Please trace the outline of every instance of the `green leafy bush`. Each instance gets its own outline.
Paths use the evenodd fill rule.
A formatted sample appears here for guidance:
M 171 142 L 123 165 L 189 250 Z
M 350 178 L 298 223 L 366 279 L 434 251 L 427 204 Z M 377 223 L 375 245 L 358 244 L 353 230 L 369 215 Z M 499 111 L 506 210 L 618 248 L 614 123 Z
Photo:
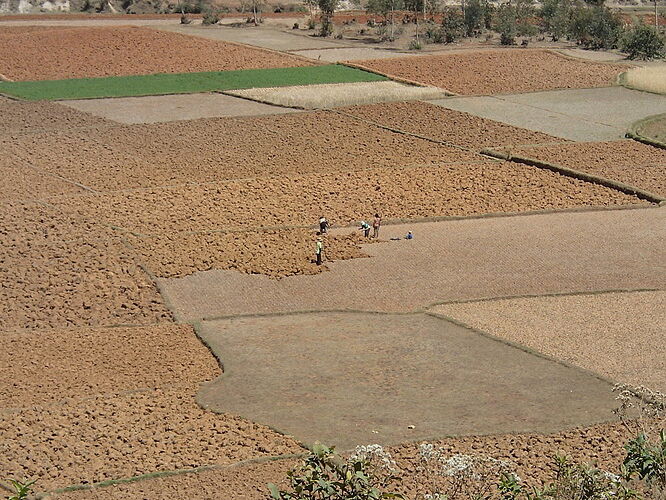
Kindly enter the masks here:
M 303 460 L 302 464 L 288 473 L 290 491 L 280 491 L 274 483 L 268 485 L 273 500 L 366 500 L 403 499 L 401 495 L 384 491 L 390 484 L 398 479 L 395 475 L 395 464 L 379 445 L 372 445 L 365 447 L 358 447 L 355 455 L 346 460 L 335 453 L 334 448 L 317 443 L 313 447 L 312 453 Z
M 634 59 L 649 60 L 662 57 L 664 56 L 664 48 L 665 44 L 664 39 L 657 31 L 654 27 L 643 24 L 638 24 L 626 30 L 620 44 L 621 50 L 627 53 L 629 59 Z
M 610 49 L 617 48 L 619 40 L 622 34 L 622 22 L 619 16 L 608 8 L 601 6 L 595 6 L 591 7 L 584 5 L 578 5 L 572 9 L 569 27 L 569 34 L 573 38 L 581 45 L 585 48 L 592 49 Z

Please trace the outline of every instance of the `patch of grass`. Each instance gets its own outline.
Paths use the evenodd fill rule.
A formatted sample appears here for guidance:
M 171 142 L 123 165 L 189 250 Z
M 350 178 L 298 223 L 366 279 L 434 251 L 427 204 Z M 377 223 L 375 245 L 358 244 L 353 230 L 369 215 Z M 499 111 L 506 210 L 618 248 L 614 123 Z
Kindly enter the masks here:
M 633 68 L 620 75 L 620 84 L 628 88 L 661 94 L 666 94 L 666 67 L 660 66 L 649 66 L 647 67 Z
M 320 66 L 190 73 L 142 75 L 131 76 L 21 82 L 0 82 L 0 92 L 9 95 L 28 100 L 52 100 L 142 96 L 152 95 L 181 94 L 240 89 L 320 84 L 382 81 L 388 78 L 376 74 L 341 65 L 325 65 Z

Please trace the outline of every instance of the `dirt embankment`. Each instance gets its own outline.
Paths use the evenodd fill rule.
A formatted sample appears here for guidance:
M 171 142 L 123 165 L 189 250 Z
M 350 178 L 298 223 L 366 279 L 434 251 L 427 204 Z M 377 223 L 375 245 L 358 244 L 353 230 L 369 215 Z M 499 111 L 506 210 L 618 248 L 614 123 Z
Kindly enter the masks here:
M 603 87 L 613 85 L 617 75 L 627 69 L 625 65 L 593 63 L 571 59 L 546 50 L 504 49 L 429 56 L 358 61 L 358 64 L 380 72 L 439 87 L 459 94 L 476 95 L 515 93 L 557 89 Z
M 54 204 L 70 215 L 106 223 L 140 233 L 162 235 L 185 231 L 242 230 L 253 228 L 284 226 L 311 226 L 323 213 L 333 224 L 346 225 L 371 217 L 377 211 L 386 219 L 414 218 L 438 216 L 461 216 L 485 213 L 567 208 L 594 205 L 619 205 L 639 203 L 638 199 L 614 190 L 532 167 L 508 162 L 490 162 L 459 165 L 444 165 L 440 167 L 380 168 L 366 171 L 300 175 L 230 181 L 208 185 L 114 193 L 96 196 L 53 200 Z
M 303 59 L 260 49 L 169 32 L 165 32 L 139 27 L 88 27 L 82 28 L 0 33 L 0 42 L 4 48 L 0 55 L 0 67 L 4 76 L 17 81 L 51 80 L 151 74 L 160 73 L 175 73 L 306 66 L 313 65 Z
M 605 177 L 638 187 L 662 196 L 666 196 L 666 150 L 654 147 L 634 141 L 622 140 L 623 141 L 575 143 L 513 149 L 512 154 L 528 157 Z
M 154 187 L 195 182 L 207 182 L 238 178 L 361 170 L 370 168 L 412 165 L 433 165 L 448 162 L 478 161 L 484 158 L 474 153 L 389 131 L 329 111 L 265 117 L 208 119 L 147 125 L 120 126 L 111 128 L 29 134 L 0 140 L 0 148 L 24 162 L 98 190 L 114 190 L 139 187 Z
M 389 127 L 441 141 L 445 141 L 479 151 L 484 148 L 500 145 L 508 146 L 557 142 L 567 142 L 566 140 L 545 134 L 482 118 L 466 113 L 423 102 L 404 102 L 358 106 L 340 109 L 340 111 Z
M 4 286 L 0 287 L 0 330 L 32 328 L 111 325 L 116 324 L 149 324 L 172 319 L 154 285 L 138 265 L 133 254 L 122 242 L 117 233 L 92 223 L 81 222 L 67 218 L 54 209 L 42 205 L 16 204 L 0 206 L 0 237 L 4 243 L 0 246 L 0 280 Z

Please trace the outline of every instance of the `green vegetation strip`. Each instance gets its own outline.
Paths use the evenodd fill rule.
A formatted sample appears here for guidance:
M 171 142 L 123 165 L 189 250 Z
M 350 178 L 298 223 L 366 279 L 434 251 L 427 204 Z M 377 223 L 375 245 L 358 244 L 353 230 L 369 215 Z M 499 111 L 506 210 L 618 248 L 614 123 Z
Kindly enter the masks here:
M 384 81 L 389 79 L 380 75 L 341 65 L 323 65 L 291 68 L 261 69 L 211 72 L 146 75 L 60 80 L 16 82 L 0 82 L 0 93 L 28 100 L 54 100 L 180 94 L 255 88 L 323 84 Z

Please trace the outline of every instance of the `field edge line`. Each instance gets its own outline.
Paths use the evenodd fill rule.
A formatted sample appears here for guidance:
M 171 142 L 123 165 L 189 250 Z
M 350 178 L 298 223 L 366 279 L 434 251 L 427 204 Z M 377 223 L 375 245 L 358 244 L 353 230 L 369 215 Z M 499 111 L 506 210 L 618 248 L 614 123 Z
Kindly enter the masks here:
M 631 195 L 658 205 L 666 201 L 666 198 L 646 190 L 618 181 L 597 175 L 542 161 L 534 158 L 511 154 L 510 152 L 502 152 L 487 148 L 485 148 L 480 153 L 499 159 L 519 163 L 543 169 L 547 169 L 565 176 L 600 185 Z

